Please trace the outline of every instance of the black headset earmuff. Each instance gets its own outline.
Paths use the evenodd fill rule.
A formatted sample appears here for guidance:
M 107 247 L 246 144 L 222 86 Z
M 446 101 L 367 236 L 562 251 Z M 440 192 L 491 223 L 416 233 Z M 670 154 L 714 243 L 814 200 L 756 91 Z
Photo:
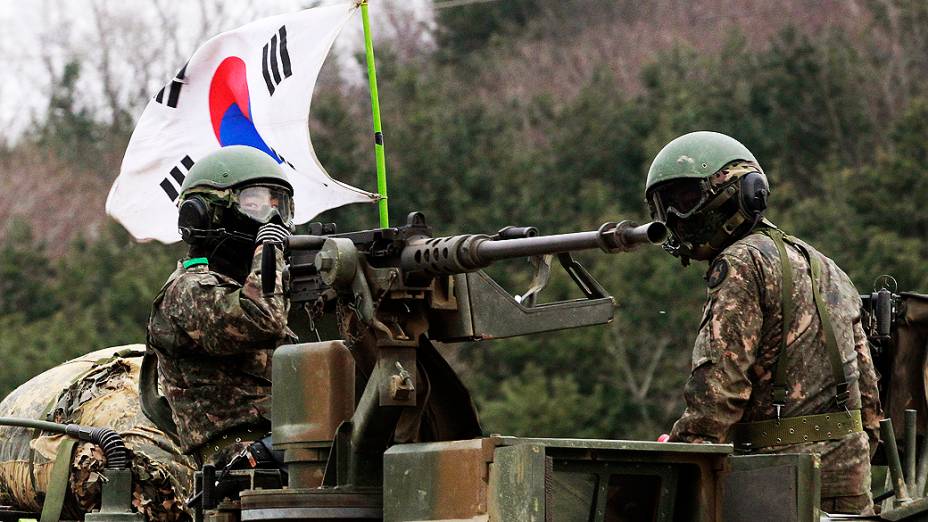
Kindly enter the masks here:
M 210 230 L 212 227 L 209 205 L 204 197 L 193 195 L 182 202 L 179 208 L 178 227 L 184 241 L 189 242 L 196 231 Z
M 739 203 L 740 209 L 749 216 L 755 217 L 763 213 L 767 206 L 767 201 L 769 194 L 769 186 L 764 175 L 757 172 L 750 172 L 739 179 L 740 186 Z

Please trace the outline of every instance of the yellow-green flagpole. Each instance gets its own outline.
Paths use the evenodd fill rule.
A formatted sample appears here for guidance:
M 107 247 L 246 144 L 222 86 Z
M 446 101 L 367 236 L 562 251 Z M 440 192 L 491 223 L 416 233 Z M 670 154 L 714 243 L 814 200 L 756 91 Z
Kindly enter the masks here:
M 375 141 L 375 154 L 377 174 L 377 189 L 381 198 L 378 203 L 380 228 L 389 228 L 388 201 L 384 140 L 381 121 L 375 62 L 372 40 L 367 0 L 362 0 L 360 4 L 365 42 L 373 120 L 373 126 Z

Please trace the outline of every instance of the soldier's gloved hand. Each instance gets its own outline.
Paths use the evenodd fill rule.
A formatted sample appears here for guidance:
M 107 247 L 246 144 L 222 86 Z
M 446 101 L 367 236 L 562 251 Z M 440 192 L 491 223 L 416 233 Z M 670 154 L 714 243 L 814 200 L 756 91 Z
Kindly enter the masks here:
M 266 243 L 286 244 L 291 236 L 291 232 L 287 227 L 274 223 L 269 223 L 261 226 L 258 230 L 255 243 L 259 245 Z

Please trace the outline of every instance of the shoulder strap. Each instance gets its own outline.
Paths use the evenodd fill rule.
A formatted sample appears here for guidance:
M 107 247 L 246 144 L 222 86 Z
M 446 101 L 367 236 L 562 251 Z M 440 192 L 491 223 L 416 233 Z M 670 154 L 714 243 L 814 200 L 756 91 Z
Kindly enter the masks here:
M 59 446 L 49 479 L 48 485 L 42 508 L 40 522 L 56 522 L 60 520 L 63 507 L 68 491 L 71 462 L 73 458 L 73 453 L 77 440 L 67 435 Z
M 777 249 L 780 260 L 782 277 L 781 286 L 781 299 L 782 333 L 779 353 L 774 363 L 773 403 L 777 410 L 778 419 L 781 410 L 785 405 L 788 391 L 786 370 L 787 366 L 785 359 L 787 353 L 787 334 L 792 323 L 794 310 L 792 297 L 793 289 L 793 277 L 792 264 L 789 259 L 784 242 L 784 234 L 778 229 L 765 228 L 761 232 L 772 239 Z
M 836 336 L 826 304 L 822 298 L 820 286 L 822 269 L 821 260 L 817 257 L 812 257 L 803 244 L 793 243 L 805 256 L 810 263 L 813 289 L 813 297 L 824 333 L 827 351 L 836 385 L 835 399 L 837 406 L 845 408 L 849 397 L 849 386 L 844 371 L 842 358 Z
M 773 403 L 777 410 L 778 419 L 781 409 L 785 406 L 788 390 L 785 358 L 788 354 L 787 349 L 787 334 L 792 323 L 794 310 L 792 298 L 793 284 L 792 264 L 789 260 L 785 242 L 797 248 L 809 264 L 813 294 L 813 298 L 825 337 L 826 349 L 836 386 L 835 400 L 837 405 L 845 408 L 849 395 L 849 389 L 837 340 L 826 305 L 821 295 L 820 285 L 822 268 L 820 259 L 811 255 L 804 245 L 775 228 L 766 228 L 760 231 L 772 239 L 777 249 L 780 259 L 782 275 L 782 284 L 781 309 L 783 324 L 779 354 L 774 363 Z

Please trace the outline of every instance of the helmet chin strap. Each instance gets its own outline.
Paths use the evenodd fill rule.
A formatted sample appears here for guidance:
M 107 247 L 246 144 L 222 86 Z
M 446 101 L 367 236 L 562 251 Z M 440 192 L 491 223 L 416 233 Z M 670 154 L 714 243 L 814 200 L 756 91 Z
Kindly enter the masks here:
M 238 239 L 228 235 L 225 239 L 219 241 L 212 250 L 209 259 L 214 269 L 221 273 L 230 277 L 243 284 L 247 276 L 251 269 L 251 264 L 253 256 L 253 249 L 249 248 L 242 248 Z M 249 244 L 253 245 L 253 241 Z
M 738 234 L 738 230 L 742 228 L 745 223 L 750 222 L 750 227 L 745 234 L 755 227 L 763 216 L 759 212 L 754 215 L 749 215 L 740 207 L 729 217 L 708 241 L 696 244 L 680 240 L 681 245 L 677 249 L 677 255 L 682 257 L 684 249 L 690 258 L 698 260 L 711 260 L 742 234 Z M 718 209 L 733 197 L 738 192 L 730 187 L 721 192 L 716 198 L 709 202 L 702 211 L 712 211 Z
M 752 216 L 748 216 L 745 212 L 739 209 L 732 217 L 728 219 L 721 229 L 717 232 L 709 242 L 696 246 L 692 249 L 694 254 L 692 258 L 700 260 L 708 260 L 712 259 L 716 256 L 730 244 L 740 238 L 750 234 L 763 220 L 763 213 L 757 212 Z M 745 223 L 750 223 L 750 226 L 746 228 L 743 227 Z M 739 229 L 745 229 L 740 234 Z
M 202 243 L 217 242 L 221 243 L 229 239 L 247 243 L 254 243 L 255 237 L 251 235 L 239 232 L 226 230 L 225 228 L 211 229 L 184 228 L 190 243 Z

